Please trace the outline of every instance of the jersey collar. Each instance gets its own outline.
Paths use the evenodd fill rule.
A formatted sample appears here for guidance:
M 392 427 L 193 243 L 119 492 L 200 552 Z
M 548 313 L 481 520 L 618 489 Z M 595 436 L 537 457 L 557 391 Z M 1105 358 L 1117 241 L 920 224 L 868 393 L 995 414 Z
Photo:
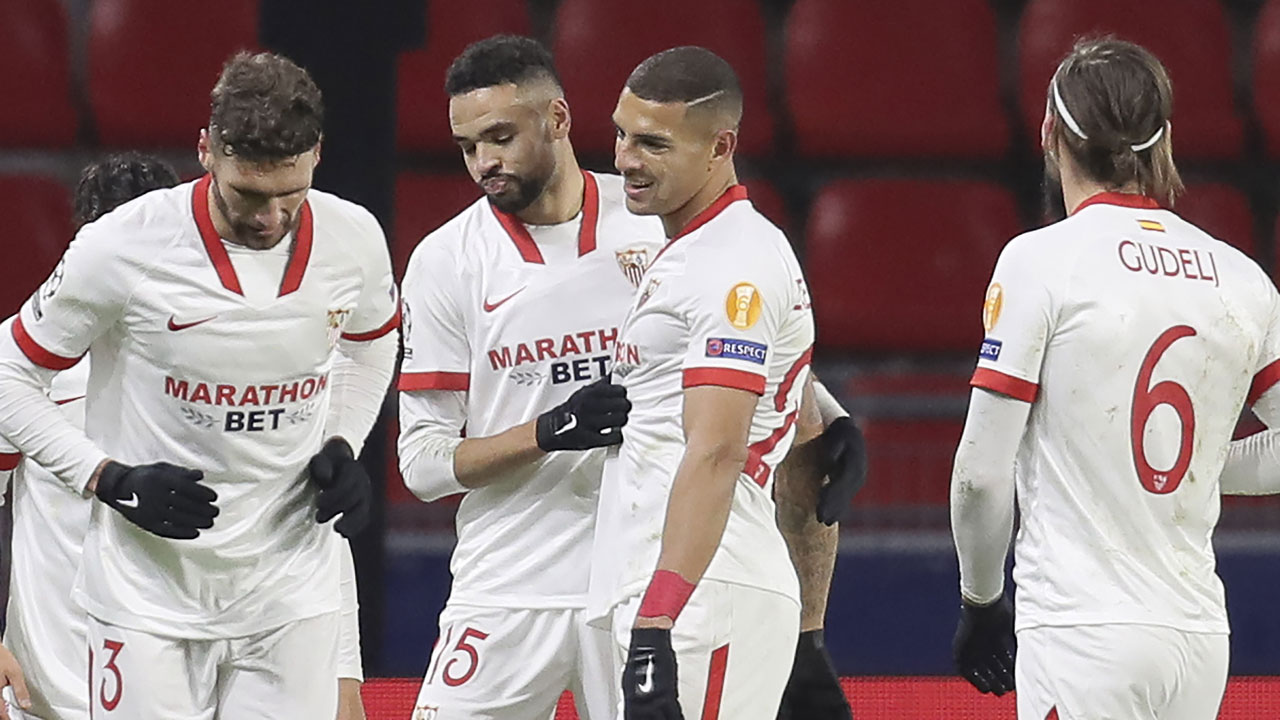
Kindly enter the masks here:
M 1139 209 L 1161 209 L 1157 201 L 1147 196 L 1129 193 L 1107 192 L 1100 192 L 1084 200 L 1071 214 L 1074 215 L 1090 205 L 1104 204 Z
M 193 214 L 205 248 L 222 284 L 227 290 L 243 296 L 243 291 L 234 268 L 221 239 L 212 222 L 208 199 L 211 175 L 207 174 L 194 184 L 192 200 Z M 298 227 L 291 242 L 290 255 L 277 297 L 282 297 L 296 291 L 300 286 L 311 254 L 313 242 L 313 215 L 308 200 L 303 202 Z
M 682 229 L 672 238 L 671 243 L 697 230 L 717 216 L 732 203 L 741 200 L 748 200 L 747 188 L 740 184 L 735 184 L 729 188 L 708 207 L 699 213 Z
M 582 217 L 578 238 L 578 257 L 583 256 L 595 250 L 597 245 L 596 235 L 599 212 L 599 195 L 596 181 L 590 173 L 582 171 L 584 182 Z M 530 263 L 545 264 L 540 250 L 523 222 L 514 214 L 501 211 L 490 203 L 490 207 L 499 222 L 512 240 L 524 261 Z

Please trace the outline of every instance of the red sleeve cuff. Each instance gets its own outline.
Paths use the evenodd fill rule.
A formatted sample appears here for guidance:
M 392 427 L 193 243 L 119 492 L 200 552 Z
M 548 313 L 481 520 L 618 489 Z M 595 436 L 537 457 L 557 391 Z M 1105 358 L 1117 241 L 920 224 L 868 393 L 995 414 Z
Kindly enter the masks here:
M 764 395 L 766 383 L 766 377 L 745 371 L 725 368 L 691 368 L 683 370 L 683 388 L 702 386 L 718 386 L 734 388 L 748 391 L 758 395 Z
M 10 471 L 15 469 L 21 461 L 22 455 L 19 453 L 0 453 L 0 471 Z
M 1252 382 L 1247 398 L 1247 404 L 1252 405 L 1268 390 L 1278 382 L 1280 382 L 1280 359 L 1269 364 L 1256 374 Z
M 75 366 L 81 358 L 68 358 L 57 355 L 40 346 L 27 332 L 23 323 L 21 315 L 18 315 L 12 325 L 12 334 L 15 341 L 23 353 L 36 365 L 50 370 L 61 371 Z
M 405 391 L 430 390 L 443 390 L 464 391 L 469 390 L 469 374 L 461 372 L 425 372 L 423 373 L 401 373 L 397 386 L 398 390 Z
M 361 333 L 343 333 L 342 338 L 347 341 L 362 342 L 372 341 L 386 335 L 398 327 L 399 327 L 401 319 L 401 313 L 398 305 L 391 318 L 380 327 L 370 331 Z
M 983 388 L 1015 399 L 1030 403 L 1034 402 L 1038 394 L 1038 384 L 1014 377 L 992 369 L 979 367 L 975 371 L 970 382 L 970 386 Z

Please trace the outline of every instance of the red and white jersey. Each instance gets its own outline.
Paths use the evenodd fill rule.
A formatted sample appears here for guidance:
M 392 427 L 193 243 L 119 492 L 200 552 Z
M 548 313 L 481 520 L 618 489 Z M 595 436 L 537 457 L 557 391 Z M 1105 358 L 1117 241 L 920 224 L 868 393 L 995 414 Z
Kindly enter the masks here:
M 439 390 L 465 391 L 465 432 L 472 437 L 488 437 L 529 421 L 566 400 L 576 390 L 608 374 L 619 328 L 645 267 L 663 244 L 660 221 L 631 215 L 625 208 L 621 177 L 585 172 L 584 210 L 573 221 L 549 226 L 525 226 L 515 216 L 498 211 L 483 198 L 425 238 L 413 252 L 405 275 L 405 352 L 398 388 L 403 392 Z M 551 453 L 536 462 L 508 472 L 501 480 L 465 493 L 456 516 L 458 541 L 450 564 L 454 579 L 450 602 L 465 605 L 522 608 L 584 607 L 586 599 L 589 561 L 603 451 Z M 420 421 L 402 404 L 401 428 Z
M 218 493 L 219 517 L 196 541 L 170 541 L 144 532 L 104 505 L 95 502 L 84 552 L 90 558 L 77 582 L 76 597 L 91 615 L 105 622 L 159 635 L 195 639 L 245 636 L 339 608 L 339 535 L 314 521 L 313 490 L 304 474 L 307 461 L 321 446 L 329 397 L 329 373 L 338 339 L 369 340 L 393 331 L 398 323 L 398 303 L 386 244 L 376 220 L 359 206 L 322 192 L 310 190 L 296 234 L 269 251 L 255 251 L 220 240 L 209 217 L 208 178 L 147 194 L 82 229 L 45 285 L 22 308 L 11 329 L 16 344 L 30 360 L 48 369 L 63 370 L 92 348 L 84 431 L 99 449 L 127 465 L 163 461 L 202 470 L 205 482 Z
M 1247 256 L 1140 196 L 1105 193 L 1090 198 L 1066 220 L 1012 239 L 1002 252 L 986 297 L 983 316 L 987 334 L 971 384 L 1033 403 L 1014 471 L 1022 522 L 1015 541 L 1018 627 L 1129 623 L 1162 625 L 1193 632 L 1228 632 L 1223 591 L 1210 538 L 1219 516 L 1219 477 L 1239 412 L 1280 378 L 1280 297 L 1267 275 Z
M 605 464 L 592 567 L 590 615 L 603 619 L 612 607 L 644 589 L 657 565 L 669 493 L 686 446 L 682 421 L 684 389 L 712 385 L 743 389 L 759 395 L 749 434 L 749 458 L 736 486 L 727 527 L 704 578 L 778 592 L 798 601 L 798 580 L 774 517 L 773 472 L 790 449 L 804 385 L 808 376 L 814 329 L 807 288 L 801 269 L 784 234 L 754 209 L 743 186 L 734 186 L 669 242 L 648 269 L 621 332 L 614 359 L 614 379 L 625 386 L 633 406 L 620 448 L 610 450 Z

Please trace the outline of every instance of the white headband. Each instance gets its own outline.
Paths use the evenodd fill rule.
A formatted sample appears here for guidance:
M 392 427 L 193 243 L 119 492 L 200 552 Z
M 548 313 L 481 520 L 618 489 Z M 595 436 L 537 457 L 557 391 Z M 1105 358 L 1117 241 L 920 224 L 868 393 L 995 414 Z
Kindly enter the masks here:
M 1058 114 L 1070 130 L 1082 140 L 1087 140 L 1088 136 L 1084 133 L 1074 118 L 1068 110 L 1058 88 L 1056 73 L 1051 82 L 1051 86 L 1053 101 Z M 1151 137 L 1141 143 L 1130 145 L 1131 150 L 1135 152 L 1141 152 L 1150 148 L 1159 141 L 1164 134 L 1167 127 L 1171 126 L 1171 122 L 1167 122 L 1156 130 Z

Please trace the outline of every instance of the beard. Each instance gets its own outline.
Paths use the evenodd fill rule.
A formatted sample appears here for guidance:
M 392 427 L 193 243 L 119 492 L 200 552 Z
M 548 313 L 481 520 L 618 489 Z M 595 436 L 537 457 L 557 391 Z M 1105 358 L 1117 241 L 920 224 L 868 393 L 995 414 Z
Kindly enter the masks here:
M 522 176 L 511 173 L 494 172 L 482 177 L 481 181 L 496 178 L 503 178 L 508 181 L 510 189 L 502 194 L 485 193 L 487 199 L 496 209 L 509 214 L 514 214 L 525 210 L 541 197 L 550 182 L 554 165 L 549 163 L 545 171 Z
M 1061 179 L 1061 175 L 1056 163 L 1047 153 L 1044 157 L 1044 172 L 1042 180 L 1042 215 L 1045 223 L 1049 224 L 1063 220 L 1067 217 Z

